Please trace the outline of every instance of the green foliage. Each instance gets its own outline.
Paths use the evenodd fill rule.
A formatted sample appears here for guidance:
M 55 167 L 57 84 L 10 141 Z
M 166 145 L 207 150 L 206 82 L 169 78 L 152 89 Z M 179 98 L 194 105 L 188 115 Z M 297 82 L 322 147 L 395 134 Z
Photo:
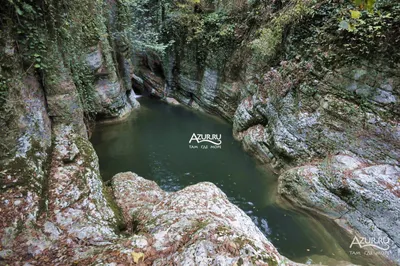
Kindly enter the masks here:
M 376 0 L 353 0 L 354 4 L 362 9 L 365 9 L 369 11 L 370 13 L 373 10 Z
M 371 59 L 371 56 L 394 58 L 400 58 L 400 53 L 396 48 L 400 43 L 400 30 L 399 26 L 400 20 L 400 5 L 381 5 L 372 10 L 373 5 L 375 1 L 368 1 L 368 5 L 362 6 L 357 10 L 351 6 L 342 7 L 337 14 L 340 24 L 339 29 L 340 33 L 336 42 L 339 45 L 343 45 L 342 47 L 346 52 L 351 60 L 355 60 L 362 57 Z
M 16 39 L 15 49 L 16 55 L 23 63 L 23 67 L 26 72 L 34 70 L 43 79 L 44 83 L 50 85 L 49 90 L 58 82 L 61 87 L 63 79 L 71 74 L 78 91 L 85 114 L 95 113 L 94 104 L 94 76 L 85 61 L 88 47 L 96 45 L 100 42 L 104 51 L 111 51 L 108 38 L 105 17 L 103 9 L 104 2 L 99 0 L 94 1 L 84 0 L 59 1 L 53 0 L 46 1 L 40 0 L 36 1 L 32 0 L 9 0 L 4 10 L 0 11 L 2 23 L 10 22 L 9 26 L 17 36 L 0 36 L 6 39 Z M 115 73 L 113 60 L 109 54 L 105 61 L 110 73 Z M 2 92 L 7 85 L 7 79 L 0 78 Z M 4 71 L 0 71 L 2 76 L 4 75 Z
M 368 10 L 360 9 L 349 2 L 341 4 L 326 2 L 320 5 L 314 7 L 313 16 L 303 21 L 301 25 L 295 26 L 292 29 L 286 44 L 286 58 L 293 58 L 301 54 L 304 59 L 312 59 L 321 72 L 326 67 L 330 68 L 335 64 L 358 62 L 364 60 L 370 61 L 375 60 L 385 60 L 389 63 L 400 59 L 400 52 L 396 48 L 400 43 L 400 5 L 389 2 L 385 4 L 381 0 L 375 4 L 375 8 L 374 12 L 369 12 Z
M 231 18 L 223 12 L 203 12 L 210 3 L 210 1 L 188 0 L 177 1 L 167 0 L 158 1 L 154 0 L 121 0 L 118 1 L 119 9 L 118 17 L 119 23 L 118 32 L 113 36 L 119 41 L 125 43 L 129 43 L 133 50 L 140 53 L 155 54 L 164 61 L 166 60 L 166 52 L 174 51 L 177 57 L 187 55 L 192 59 L 200 66 L 212 61 L 222 65 L 231 54 L 238 41 L 235 33 L 236 25 Z M 184 50 L 188 47 L 188 55 Z
M 358 10 L 354 9 L 350 9 L 346 8 L 342 9 L 342 12 L 344 12 L 339 25 L 339 28 L 347 31 L 352 32 L 356 31 L 358 26 L 359 26 L 366 23 L 366 21 L 362 19 L 363 15 L 367 15 L 371 16 L 373 12 L 373 8 L 375 3 L 375 0 L 353 0 L 354 4 L 358 7 Z M 380 16 L 381 16 L 381 12 L 376 13 Z M 369 12 L 362 11 L 365 10 Z
M 94 91 L 94 77 L 92 72 L 88 69 L 87 65 L 81 62 L 79 62 L 73 66 L 73 80 L 78 90 L 79 95 L 82 106 L 84 111 L 88 114 L 94 115 L 96 112 L 95 106 Z
M 94 86 L 95 79 L 94 75 L 87 65 L 85 59 L 88 52 L 88 47 L 96 47 L 100 42 L 104 54 L 110 55 L 110 51 L 109 42 L 107 38 L 107 30 L 105 26 L 103 5 L 100 1 L 76 0 L 71 0 L 65 7 L 67 13 L 75 15 L 63 17 L 59 24 L 58 32 L 60 37 L 63 41 L 64 53 L 69 56 L 64 57 L 65 63 L 71 71 L 73 80 L 77 88 L 83 109 L 86 114 L 96 114 L 94 98 L 95 91 Z M 111 57 L 105 57 L 105 62 L 109 72 L 114 73 L 115 71 Z M 86 10 L 94 10 L 88 14 Z
M 385 47 L 390 48 L 386 46 L 390 40 L 388 29 L 391 29 L 395 23 L 394 18 L 390 12 L 377 12 L 373 13 L 365 12 L 360 13 L 360 17 L 353 18 L 348 15 L 344 15 L 341 24 L 347 23 L 348 27 L 341 27 L 341 29 L 345 29 L 349 33 L 343 33 L 343 36 L 347 39 L 347 43 L 344 44 L 345 49 L 357 54 L 368 55 L 372 53 L 377 53 L 376 49 L 380 50 Z
M 118 0 L 119 10 L 119 24 L 120 22 L 119 31 L 113 36 L 117 39 L 122 39 L 130 41 L 134 50 L 141 52 L 149 50 L 162 54 L 164 53 L 169 44 L 169 43 L 164 44 L 160 42 L 160 30 L 163 14 L 169 5 L 169 1 L 139 0 Z
M 6 51 L 9 51 L 9 53 L 14 52 L 13 48 L 7 46 L 5 39 L 5 35 L 4 37 L 2 33 L 0 33 L 0 47 L 2 48 L 0 51 L 0 58 L 2 59 L 0 63 L 0 114 L 3 110 L 8 97 L 9 89 L 13 80 L 12 72 L 13 66 L 12 57 L 8 56 Z
M 274 56 L 282 43 L 285 28 L 292 24 L 296 24 L 300 22 L 303 18 L 312 14 L 313 10 L 310 6 L 312 2 L 310 1 L 291 1 L 289 5 L 288 5 L 282 10 L 268 23 L 266 27 L 259 29 L 259 37 L 252 41 L 251 46 L 255 53 L 256 59 L 257 57 L 261 60 L 267 60 Z
M 7 78 L 2 75 L 0 75 L 0 106 L 2 106 L 3 107 L 7 99 L 8 95 L 9 87 L 12 80 L 9 78 Z
M 16 26 L 17 38 L 21 54 L 25 62 L 29 62 L 29 66 L 39 70 L 43 70 L 47 67 L 43 60 L 46 55 L 46 39 L 45 37 L 47 30 L 42 24 L 46 18 L 46 11 L 41 6 L 36 4 L 32 1 L 21 1 L 10 1 L 11 7 L 15 11 L 13 19 L 17 19 L 19 23 Z
M 164 41 L 170 40 L 174 43 L 175 49 L 178 53 L 178 57 L 186 56 L 188 58 L 195 60 L 197 66 L 203 68 L 206 64 L 211 65 L 215 68 L 222 68 L 230 57 L 240 41 L 236 34 L 237 22 L 230 16 L 224 12 L 213 12 L 206 14 L 192 12 L 194 11 L 181 12 L 180 10 L 171 13 L 167 18 L 163 25 L 162 32 Z

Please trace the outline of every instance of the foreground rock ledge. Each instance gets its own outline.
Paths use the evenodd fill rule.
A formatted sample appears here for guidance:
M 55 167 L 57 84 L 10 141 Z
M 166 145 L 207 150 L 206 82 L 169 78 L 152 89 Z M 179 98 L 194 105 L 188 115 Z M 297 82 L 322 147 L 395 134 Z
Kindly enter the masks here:
M 274 246 L 266 238 L 243 211 L 228 201 L 227 196 L 218 188 L 214 184 L 206 182 L 187 187 L 177 192 L 168 193 L 160 189 L 156 183 L 142 178 L 133 173 L 118 173 L 112 180 L 114 195 L 118 204 L 122 209 L 125 219 L 131 226 L 130 230 L 139 230 L 138 234 L 132 238 L 131 247 L 138 256 L 143 256 L 146 262 L 151 262 L 155 265 L 289 265 L 299 265 L 280 255 Z

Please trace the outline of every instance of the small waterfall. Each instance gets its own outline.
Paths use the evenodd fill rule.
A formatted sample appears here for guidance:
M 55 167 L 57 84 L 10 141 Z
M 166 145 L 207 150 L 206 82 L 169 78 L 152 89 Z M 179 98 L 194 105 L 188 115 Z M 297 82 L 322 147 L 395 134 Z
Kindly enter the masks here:
M 143 97 L 141 96 L 143 95 L 138 95 L 133 91 L 135 90 L 130 90 L 130 93 L 128 95 L 129 99 L 131 102 L 135 102 L 137 98 Z
M 133 89 L 132 90 L 128 90 L 126 94 L 128 99 L 129 104 L 134 108 L 138 108 L 140 105 L 138 101 L 136 99 L 141 97 L 141 95 L 136 95 Z
M 164 98 L 168 97 L 168 85 L 166 81 L 165 83 L 163 93 Z

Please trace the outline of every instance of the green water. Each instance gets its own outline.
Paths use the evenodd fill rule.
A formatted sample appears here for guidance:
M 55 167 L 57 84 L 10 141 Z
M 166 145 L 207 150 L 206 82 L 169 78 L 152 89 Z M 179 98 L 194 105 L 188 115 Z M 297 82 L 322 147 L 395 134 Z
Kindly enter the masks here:
M 175 191 L 196 183 L 204 181 L 211 181 L 225 192 L 231 201 L 247 213 L 261 230 L 266 235 L 282 254 L 293 260 L 305 263 L 310 257 L 319 258 L 315 262 L 326 260 L 326 256 L 340 260 L 348 260 L 347 255 L 332 236 L 315 220 L 306 216 L 282 209 L 274 203 L 274 197 L 277 184 L 277 176 L 272 173 L 257 166 L 255 161 L 243 151 L 239 143 L 232 138 L 232 126 L 223 121 L 207 115 L 189 110 L 183 107 L 168 105 L 162 102 L 145 98 L 139 98 L 142 108 L 123 122 L 115 124 L 99 124 L 91 138 L 100 160 L 100 169 L 104 179 L 108 180 L 117 172 L 132 171 L 145 178 L 156 181 L 164 190 Z M 199 149 L 190 149 L 189 141 L 193 133 L 222 134 L 222 140 L 221 149 L 202 149 L 199 143 Z

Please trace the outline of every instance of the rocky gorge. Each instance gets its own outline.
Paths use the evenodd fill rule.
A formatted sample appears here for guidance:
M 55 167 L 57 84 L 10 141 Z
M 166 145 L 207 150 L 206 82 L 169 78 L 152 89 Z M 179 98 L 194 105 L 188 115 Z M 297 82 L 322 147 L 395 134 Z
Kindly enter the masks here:
M 233 133 L 245 150 L 279 174 L 278 201 L 284 206 L 332 221 L 352 238 L 357 237 L 389 239 L 389 249 L 371 259 L 370 265 L 395 265 L 399 263 L 400 236 L 399 211 L 400 175 L 399 74 L 399 4 L 379 0 L 375 5 L 383 17 L 377 18 L 365 11 L 366 22 L 380 27 L 370 43 L 363 43 L 363 35 L 353 35 L 345 29 L 338 31 L 336 21 L 347 7 L 330 1 L 282 1 L 237 3 L 208 1 L 173 3 L 168 12 L 161 6 L 162 38 L 175 41 L 162 53 L 136 51 L 121 33 L 128 24 L 125 1 L 37 1 L 5 2 L 2 12 L 0 43 L 1 69 L 1 160 L 0 179 L 1 191 L 0 264 L 11 265 L 186 265 L 299 265 L 281 255 L 244 212 L 230 202 L 222 191 L 211 183 L 200 183 L 176 192 L 164 192 L 154 183 L 131 173 L 118 173 L 108 187 L 102 183 L 96 154 L 89 139 L 93 125 L 100 120 L 121 120 L 139 106 L 134 94 L 144 94 L 220 116 L 233 124 Z M 365 29 L 355 18 L 351 18 L 361 32 Z M 261 43 L 272 51 L 258 50 Z M 349 40 L 356 46 L 355 50 L 348 48 Z M 335 262 L 335 265 L 351 265 L 346 262 Z
M 316 212 L 333 220 L 351 236 L 363 236 L 369 238 L 384 238 L 392 243 L 391 251 L 385 255 L 398 262 L 399 242 L 396 238 L 399 230 L 399 143 L 399 91 L 398 52 L 386 56 L 387 51 L 376 52 L 380 55 L 370 55 L 368 59 L 358 54 L 357 61 L 342 59 L 349 56 L 342 43 L 344 37 L 334 38 L 327 28 L 321 27 L 318 20 L 328 23 L 329 19 L 323 16 L 318 18 L 320 12 L 325 8 L 332 11 L 327 3 L 319 5 L 317 10 L 309 11 L 306 3 L 302 4 L 294 1 L 278 12 L 270 23 L 273 31 L 281 17 L 304 15 L 312 11 L 314 22 L 303 18 L 303 22 L 310 23 L 310 30 L 306 33 L 293 23 L 280 42 L 284 49 L 275 49 L 272 55 L 263 56 L 264 60 L 273 62 L 263 76 L 259 76 L 257 69 L 262 63 L 257 62 L 254 49 L 250 52 L 242 48 L 245 41 L 235 32 L 240 48 L 224 43 L 216 43 L 205 56 L 207 62 L 200 65 L 196 57 L 201 50 L 187 27 L 185 38 L 177 39 L 178 45 L 171 49 L 168 60 L 173 64 L 164 65 L 164 74 L 157 76 L 154 70 L 162 63 L 152 56 L 147 56 L 136 71 L 142 81 L 141 90 L 161 98 L 172 97 L 185 105 L 218 115 L 233 123 L 233 134 L 243 144 L 243 148 L 263 163 L 270 164 L 280 175 L 278 192 L 282 202 L 312 213 Z M 377 5 L 384 10 L 398 10 L 398 5 L 378 1 Z M 312 50 L 302 48 L 308 41 L 319 46 Z M 330 48 L 315 40 L 329 40 Z M 263 39 L 262 33 L 259 39 L 253 40 L 252 45 Z M 230 18 L 221 18 L 229 26 Z M 328 35 L 321 38 L 321 31 Z M 232 53 L 226 57 L 226 50 Z M 291 24 L 288 20 L 281 24 Z M 267 48 L 269 40 L 264 40 Z M 194 17 L 191 23 L 197 23 Z M 222 25 L 220 31 L 226 30 Z M 303 40 L 298 41 L 299 34 Z

